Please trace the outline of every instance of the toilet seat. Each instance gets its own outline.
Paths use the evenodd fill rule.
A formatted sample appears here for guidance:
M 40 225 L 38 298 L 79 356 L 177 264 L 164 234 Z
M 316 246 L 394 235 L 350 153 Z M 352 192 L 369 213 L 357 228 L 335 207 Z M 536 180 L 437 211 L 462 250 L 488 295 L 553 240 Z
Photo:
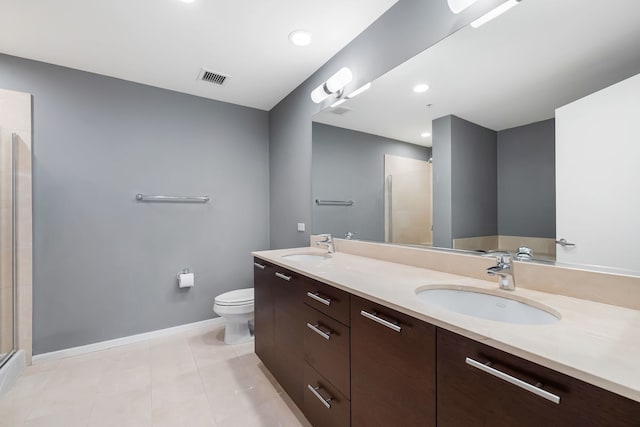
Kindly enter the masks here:
M 246 288 L 244 289 L 240 289 L 227 292 L 217 296 L 214 301 L 215 305 L 222 306 L 238 306 L 249 305 L 254 303 L 254 288 Z

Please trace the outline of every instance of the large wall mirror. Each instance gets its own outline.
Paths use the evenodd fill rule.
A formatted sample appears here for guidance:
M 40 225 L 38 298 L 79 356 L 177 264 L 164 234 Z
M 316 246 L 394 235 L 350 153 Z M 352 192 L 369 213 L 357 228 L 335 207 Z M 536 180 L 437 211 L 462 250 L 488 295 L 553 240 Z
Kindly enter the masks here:
M 371 88 L 354 98 L 338 101 L 314 117 L 312 161 L 313 233 L 330 233 L 340 237 L 352 232 L 357 239 L 475 251 L 480 254 L 500 250 L 515 251 L 524 245 L 532 250 L 534 259 L 612 268 L 640 276 L 640 137 L 636 126 L 640 118 L 640 3 L 636 0 L 524 0 L 508 12 L 478 28 L 466 27 L 372 82 Z

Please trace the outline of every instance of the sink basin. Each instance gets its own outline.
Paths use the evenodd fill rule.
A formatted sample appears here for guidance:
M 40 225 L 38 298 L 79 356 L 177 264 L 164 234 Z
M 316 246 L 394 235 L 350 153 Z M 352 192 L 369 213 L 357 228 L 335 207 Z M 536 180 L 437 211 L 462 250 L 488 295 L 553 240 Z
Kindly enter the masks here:
M 510 298 L 484 293 L 480 290 L 458 288 L 442 288 L 420 289 L 416 292 L 419 299 L 428 304 L 440 307 L 458 313 L 479 318 L 514 324 L 540 325 L 556 323 L 560 320 L 559 314 L 555 314 L 552 309 L 544 309 Z
M 331 256 L 327 254 L 319 254 L 301 253 L 299 254 L 295 254 L 285 255 L 281 257 L 285 259 L 291 261 L 304 262 L 311 262 L 320 261 L 331 258 Z

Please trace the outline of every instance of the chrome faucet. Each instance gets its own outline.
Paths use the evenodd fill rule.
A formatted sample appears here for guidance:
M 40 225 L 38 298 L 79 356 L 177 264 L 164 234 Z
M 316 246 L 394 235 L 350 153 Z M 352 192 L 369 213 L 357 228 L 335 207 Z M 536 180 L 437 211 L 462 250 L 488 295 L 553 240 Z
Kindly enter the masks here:
M 345 239 L 347 240 L 351 240 L 355 238 L 356 232 L 347 232 L 345 235 Z
M 321 237 L 324 239 L 319 241 L 317 241 L 316 244 L 317 245 L 327 246 L 328 253 L 334 253 L 334 246 L 331 234 L 322 234 L 317 237 Z
M 497 256 L 497 265 L 487 268 L 487 274 L 499 277 L 499 288 L 505 290 L 515 290 L 515 281 L 513 269 L 513 260 L 510 254 L 505 253 Z
M 522 247 L 519 247 L 515 256 L 515 259 L 519 261 L 527 260 L 531 260 L 533 257 L 533 253 L 531 248 L 524 246 L 520 246 Z

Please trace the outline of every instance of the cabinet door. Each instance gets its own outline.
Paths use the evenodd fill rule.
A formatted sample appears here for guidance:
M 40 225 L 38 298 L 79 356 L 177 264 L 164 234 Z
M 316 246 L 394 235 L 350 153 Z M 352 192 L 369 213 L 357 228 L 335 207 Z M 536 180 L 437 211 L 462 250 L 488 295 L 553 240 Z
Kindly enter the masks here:
M 437 385 L 438 389 L 437 406 L 438 427 L 490 427 L 590 426 L 623 427 L 640 426 L 640 404 L 591 385 L 442 329 L 437 330 Z M 536 394 L 539 390 L 544 391 L 543 396 Z M 554 395 L 560 399 L 556 402 L 552 401 Z
M 434 326 L 382 306 L 352 295 L 351 300 L 351 395 L 352 423 L 353 427 L 394 426 L 435 426 L 436 421 L 435 334 Z
M 281 267 L 275 266 L 272 278 L 274 294 L 274 334 L 275 360 L 273 374 L 283 388 L 297 405 L 301 407 L 303 398 L 303 371 L 304 367 L 303 344 L 303 337 L 305 325 L 303 313 L 304 277 Z
M 274 266 L 258 258 L 254 258 L 254 299 L 255 303 L 254 320 L 255 352 L 269 370 L 273 370 L 274 350 L 274 286 L 272 282 L 274 274 Z

